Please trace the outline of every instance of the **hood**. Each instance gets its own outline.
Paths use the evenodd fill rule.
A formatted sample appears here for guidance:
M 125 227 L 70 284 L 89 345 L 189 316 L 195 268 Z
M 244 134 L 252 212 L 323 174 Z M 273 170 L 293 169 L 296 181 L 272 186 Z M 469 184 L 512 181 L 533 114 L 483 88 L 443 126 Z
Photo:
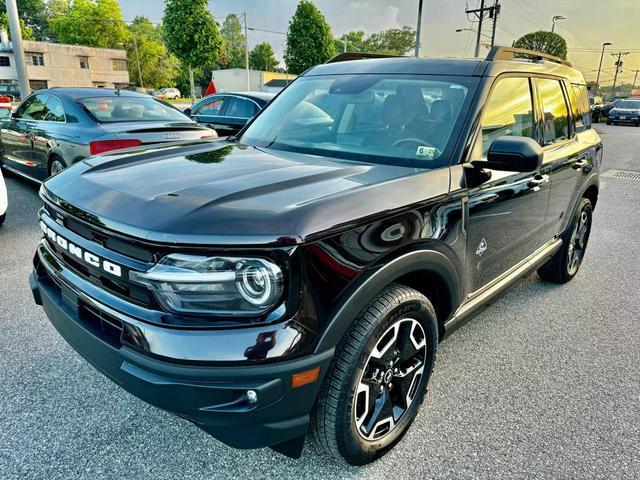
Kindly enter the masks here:
M 427 185 L 422 171 L 398 166 L 366 164 L 274 150 L 266 150 L 219 141 L 136 149 L 132 152 L 97 156 L 78 163 L 45 183 L 44 195 L 87 213 L 107 227 L 137 237 L 165 243 L 237 245 L 293 244 L 305 241 L 309 236 L 354 223 L 358 219 L 407 206 L 435 195 L 446 194 L 449 186 L 448 169 L 441 169 Z

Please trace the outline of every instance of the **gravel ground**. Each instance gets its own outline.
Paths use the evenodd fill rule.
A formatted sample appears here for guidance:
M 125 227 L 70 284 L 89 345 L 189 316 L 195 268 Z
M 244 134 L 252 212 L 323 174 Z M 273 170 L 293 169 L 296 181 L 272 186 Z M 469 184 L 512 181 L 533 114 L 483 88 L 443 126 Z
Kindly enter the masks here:
M 268 450 L 242 451 L 230 449 L 190 424 L 134 398 L 103 377 L 69 348 L 34 304 L 27 283 L 31 259 L 39 234 L 35 219 L 39 203 L 35 186 L 14 177 L 7 180 L 11 206 L 6 224 L 0 231 L 0 479 L 158 479 L 275 478 L 360 479 L 449 478 L 640 478 L 640 312 L 638 242 L 640 231 L 640 181 L 604 177 L 589 248 L 581 273 L 567 286 L 548 285 L 532 275 L 490 308 L 463 327 L 441 345 L 432 384 L 421 413 L 403 441 L 385 458 L 365 468 L 352 468 L 326 457 L 310 442 L 301 460 L 293 461 Z M 612 168 L 640 171 L 640 128 L 599 126 L 606 147 L 604 170 Z

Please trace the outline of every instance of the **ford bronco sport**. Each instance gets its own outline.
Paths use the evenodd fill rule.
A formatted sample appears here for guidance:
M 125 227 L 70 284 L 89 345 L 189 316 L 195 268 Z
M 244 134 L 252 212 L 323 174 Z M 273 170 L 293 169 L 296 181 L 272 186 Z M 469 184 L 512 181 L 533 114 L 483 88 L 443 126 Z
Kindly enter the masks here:
M 406 434 L 423 400 L 440 340 L 534 269 L 543 280 L 564 284 L 577 274 L 585 253 L 598 193 L 598 172 L 602 154 L 601 139 L 591 127 L 587 90 L 583 76 L 563 60 L 532 52 L 496 46 L 485 59 L 454 60 L 375 58 L 346 54 L 302 74 L 233 139 L 121 150 L 85 160 L 43 184 L 40 223 L 44 236 L 37 249 L 30 283 L 35 299 L 67 342 L 100 371 L 134 395 L 187 419 L 228 445 L 241 448 L 268 447 L 299 458 L 308 430 L 321 447 L 353 464 L 365 464 L 384 454 Z

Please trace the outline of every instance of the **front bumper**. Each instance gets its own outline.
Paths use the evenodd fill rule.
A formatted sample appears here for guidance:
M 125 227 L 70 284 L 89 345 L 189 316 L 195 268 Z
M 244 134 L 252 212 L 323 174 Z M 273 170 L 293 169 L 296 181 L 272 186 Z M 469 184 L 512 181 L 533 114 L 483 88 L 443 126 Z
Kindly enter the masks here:
M 92 365 L 123 388 L 146 402 L 187 419 L 228 445 L 238 448 L 257 448 L 269 446 L 293 456 L 298 456 L 301 452 L 309 421 L 309 413 L 313 406 L 323 378 L 333 354 L 333 350 L 292 360 L 252 365 L 213 365 L 209 362 L 186 362 L 175 359 L 170 360 L 151 354 L 125 342 L 119 342 L 109 333 L 113 328 L 113 318 L 106 315 L 96 321 L 88 321 L 79 306 L 86 297 L 65 280 L 57 270 L 45 266 L 36 254 L 35 269 L 29 279 L 35 302 L 42 306 L 53 325 L 69 344 Z M 320 367 L 320 374 L 317 381 L 297 388 L 292 387 L 292 374 L 310 370 Z M 248 389 L 257 392 L 257 401 L 251 404 L 247 395 Z M 185 341 L 183 337 L 175 337 L 175 341 Z M 168 352 L 173 349 L 165 345 Z

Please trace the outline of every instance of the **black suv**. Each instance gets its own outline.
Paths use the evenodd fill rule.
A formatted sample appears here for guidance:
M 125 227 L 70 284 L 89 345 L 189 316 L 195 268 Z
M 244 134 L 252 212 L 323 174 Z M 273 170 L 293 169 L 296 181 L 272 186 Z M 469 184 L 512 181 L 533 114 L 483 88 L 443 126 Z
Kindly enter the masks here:
M 366 464 L 388 451 L 407 432 L 423 400 L 440 340 L 534 269 L 545 280 L 564 284 L 576 275 L 585 253 L 598 193 L 598 170 L 602 155 L 601 139 L 591 127 L 587 90 L 583 76 L 562 59 L 497 46 L 485 60 L 439 60 L 408 58 L 352 59 L 352 53 L 306 71 L 232 139 L 112 152 L 85 160 L 43 184 L 40 223 L 44 236 L 38 247 L 30 283 L 35 297 L 61 335 L 89 362 L 122 387 L 150 403 L 185 418 L 227 444 L 239 448 L 269 447 L 297 458 L 308 430 L 323 448 L 353 464 Z

